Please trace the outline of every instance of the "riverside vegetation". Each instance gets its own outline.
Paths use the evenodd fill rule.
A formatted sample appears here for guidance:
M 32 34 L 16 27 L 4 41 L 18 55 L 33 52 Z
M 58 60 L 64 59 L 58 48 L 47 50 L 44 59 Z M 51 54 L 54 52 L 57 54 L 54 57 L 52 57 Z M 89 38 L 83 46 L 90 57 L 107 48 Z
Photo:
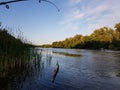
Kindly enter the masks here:
M 84 36 L 79 34 L 74 36 L 75 37 L 66 38 L 65 40 L 61 41 L 57 41 L 53 42 L 50 46 L 49 44 L 42 45 L 42 47 L 46 47 L 61 48 L 74 48 L 78 49 L 76 48 L 81 49 L 102 49 L 100 48 L 115 50 L 120 50 L 120 23 L 117 23 L 114 27 L 114 29 L 108 27 L 104 27 L 97 29 L 91 34 L 88 36 Z
M 9 58 L 13 56 L 14 57 L 19 57 L 19 56 L 27 54 L 27 52 L 31 46 L 34 46 L 28 43 L 25 43 L 25 41 L 22 36 L 18 35 L 20 37 L 17 38 L 9 33 L 7 29 L 3 28 L 0 28 L 0 58 L 4 58 L 3 57 L 7 58 L 8 57 Z

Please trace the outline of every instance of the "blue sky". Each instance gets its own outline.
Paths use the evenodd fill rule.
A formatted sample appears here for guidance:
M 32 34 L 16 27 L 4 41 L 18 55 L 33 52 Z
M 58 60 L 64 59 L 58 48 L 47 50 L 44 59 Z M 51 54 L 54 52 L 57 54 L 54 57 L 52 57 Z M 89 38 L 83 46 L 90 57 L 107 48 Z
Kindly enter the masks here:
M 14 32 L 19 29 L 23 32 L 25 37 L 29 40 L 36 44 L 40 45 L 41 44 L 46 44 L 51 43 L 54 41 L 64 40 L 66 38 L 71 37 L 77 34 L 87 35 L 91 34 L 94 30 L 101 27 L 106 26 L 113 28 L 116 23 L 120 22 L 120 0 L 49 0 L 56 4 L 59 7 L 60 11 L 59 13 L 56 8 L 50 4 L 46 2 L 37 3 L 39 2 L 36 0 L 29 0 L 29 1 L 10 4 L 9 3 L 10 9 L 6 9 L 5 6 L 0 6 L 0 22 L 2 22 L 2 26 L 11 28 Z M 8 0 L 0 0 L 0 2 L 3 1 L 10 1 Z

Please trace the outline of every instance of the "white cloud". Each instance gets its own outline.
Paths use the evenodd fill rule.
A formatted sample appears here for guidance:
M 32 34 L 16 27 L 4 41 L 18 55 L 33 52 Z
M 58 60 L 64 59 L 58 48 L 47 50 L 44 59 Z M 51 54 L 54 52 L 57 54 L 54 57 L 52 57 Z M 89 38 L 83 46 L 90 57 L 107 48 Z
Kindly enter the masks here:
M 61 26 L 64 26 L 64 29 L 69 30 L 78 30 L 80 25 L 78 22 L 83 16 L 84 18 L 84 13 L 81 13 L 80 10 L 76 9 L 78 10 L 75 10 L 71 12 L 68 13 L 60 23 Z
M 87 33 L 89 33 L 96 29 L 97 28 L 104 26 L 108 26 L 113 27 L 116 23 L 120 22 L 120 11 L 119 13 L 120 7 L 120 0 L 115 0 L 117 1 L 111 0 L 107 0 L 103 1 L 95 0 L 69 0 L 68 5 L 69 5 L 69 9 L 68 10 L 65 14 L 63 20 L 62 19 L 61 24 L 64 29 L 73 30 L 78 30 L 82 33 L 85 33 L 80 29 L 82 28 L 87 29 L 85 30 L 89 32 Z M 70 6 L 73 5 L 75 6 Z M 88 27 L 85 27 L 86 26 Z
M 69 0 L 69 5 L 74 5 L 78 4 L 83 0 Z
M 102 27 L 103 26 L 108 26 L 113 27 L 114 25 L 115 24 L 119 22 L 120 22 L 120 12 L 118 10 L 120 9 L 120 5 L 118 4 L 120 1 L 116 2 L 118 1 L 114 2 L 106 1 L 106 2 L 99 5 L 92 9 L 91 7 L 92 10 L 89 12 L 88 10 L 87 17 L 86 15 L 85 19 L 89 24 L 90 22 L 93 26 L 97 26 L 98 25 Z
M 76 10 L 67 14 L 62 22 L 64 24 L 70 23 L 80 19 L 84 16 L 84 13 L 82 13 L 78 10 Z

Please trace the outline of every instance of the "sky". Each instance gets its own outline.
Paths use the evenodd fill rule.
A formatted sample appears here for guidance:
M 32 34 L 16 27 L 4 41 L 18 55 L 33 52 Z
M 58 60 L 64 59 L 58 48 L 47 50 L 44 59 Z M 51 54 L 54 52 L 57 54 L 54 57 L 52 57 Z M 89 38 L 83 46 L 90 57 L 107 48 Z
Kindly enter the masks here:
M 29 1 L 20 2 L 9 4 L 10 9 L 6 9 L 5 6 L 0 6 L 0 22 L 2 22 L 2 26 L 8 28 L 14 32 L 15 32 L 18 30 L 22 31 L 25 38 L 26 38 L 32 42 L 34 44 L 39 45 L 46 44 L 50 44 L 55 41 L 58 41 L 63 40 L 66 38 L 72 37 L 77 34 L 88 35 L 90 35 L 94 30 L 105 26 L 113 28 L 115 24 L 120 22 L 120 0 L 48 0 L 54 3 L 60 10 L 60 12 L 58 12 L 56 8 L 51 4 L 46 2 L 41 1 L 41 3 L 39 3 L 39 0 L 27 0 Z M 10 1 L 8 0 L 0 0 L 0 2 L 5 1 Z

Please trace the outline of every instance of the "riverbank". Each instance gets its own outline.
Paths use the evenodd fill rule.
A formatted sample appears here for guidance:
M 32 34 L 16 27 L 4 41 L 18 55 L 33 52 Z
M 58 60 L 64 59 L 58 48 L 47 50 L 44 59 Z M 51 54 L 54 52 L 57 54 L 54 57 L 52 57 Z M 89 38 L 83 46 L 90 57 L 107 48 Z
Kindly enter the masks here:
M 21 38 L 17 38 L 9 33 L 7 29 L 4 29 L 0 28 L 0 56 L 4 57 L 2 56 L 8 56 L 9 57 L 13 56 L 17 57 L 18 56 L 25 55 L 25 53 L 27 53 L 30 47 L 33 47 L 33 45 L 28 43 L 23 42 L 23 39 Z
M 94 49 L 98 50 L 99 48 L 99 51 L 102 47 L 103 49 L 116 50 L 120 50 L 120 23 L 119 23 L 114 26 L 115 28 L 113 29 L 109 27 L 104 27 L 94 30 L 90 35 L 86 35 L 84 36 L 80 34 L 78 34 L 72 37 L 66 38 L 65 40 L 57 41 L 56 41 L 49 45 L 49 44 L 40 45 L 42 46 L 40 47 L 44 47 L 46 48 L 50 47 L 55 48 L 68 48 L 73 49 L 71 48 L 78 49 Z

